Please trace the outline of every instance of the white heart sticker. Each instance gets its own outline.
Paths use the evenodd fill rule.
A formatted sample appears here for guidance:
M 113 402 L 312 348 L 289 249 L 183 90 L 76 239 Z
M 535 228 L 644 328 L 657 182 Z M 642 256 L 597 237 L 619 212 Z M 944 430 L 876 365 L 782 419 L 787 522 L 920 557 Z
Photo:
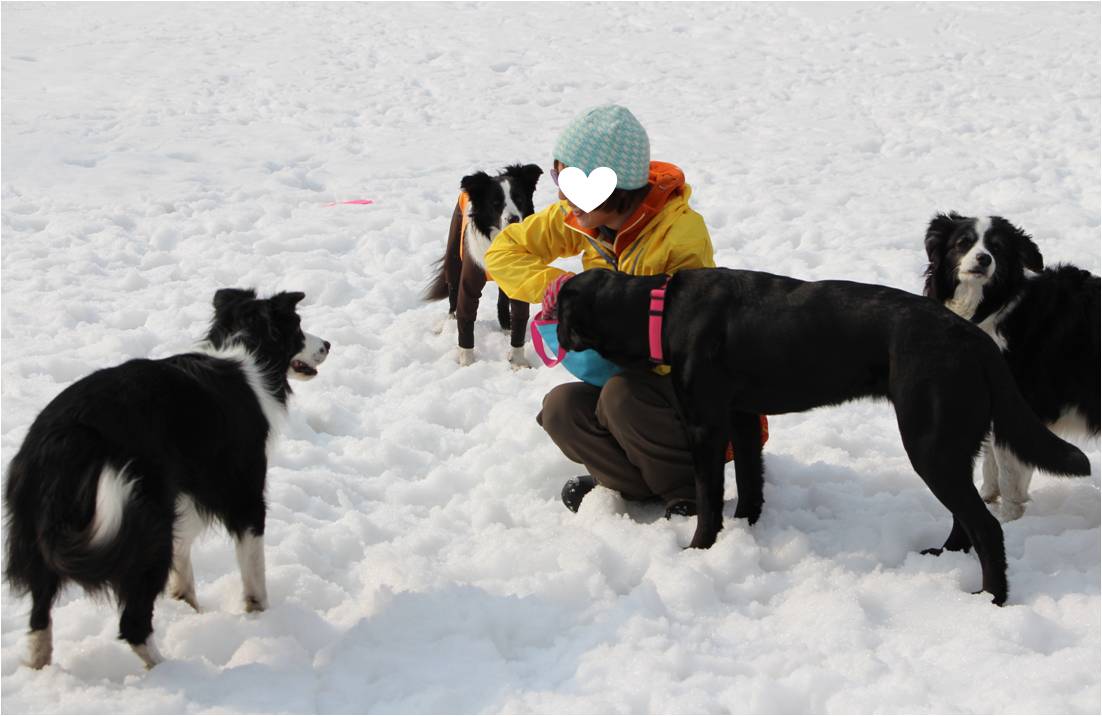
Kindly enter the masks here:
M 560 172 L 558 178 L 558 185 L 560 189 L 570 202 L 585 212 L 591 211 L 601 205 L 612 193 L 616 187 L 617 177 L 615 171 L 608 167 L 597 167 L 587 176 L 581 169 L 574 167 L 567 167 Z

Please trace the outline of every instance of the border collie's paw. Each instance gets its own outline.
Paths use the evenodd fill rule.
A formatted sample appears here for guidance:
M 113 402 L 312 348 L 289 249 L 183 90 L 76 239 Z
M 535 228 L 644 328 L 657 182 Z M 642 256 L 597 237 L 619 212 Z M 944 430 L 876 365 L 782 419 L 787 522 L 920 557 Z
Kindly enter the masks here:
M 1000 502 L 999 509 L 997 516 L 1001 522 L 1010 522 L 1018 519 L 1023 516 L 1025 508 L 1025 504 L 1021 502 L 1017 502 L 1003 498 Z
M 511 347 L 507 355 L 507 359 L 514 371 L 527 368 L 532 368 L 533 366 L 528 360 L 525 355 L 524 346 L 519 347 Z
M 464 367 L 472 365 L 475 361 L 474 348 L 464 348 L 460 347 L 458 350 L 458 355 L 457 359 L 459 365 Z
M 269 606 L 266 597 L 250 596 L 245 596 L 245 611 L 248 613 L 262 612 L 268 609 Z

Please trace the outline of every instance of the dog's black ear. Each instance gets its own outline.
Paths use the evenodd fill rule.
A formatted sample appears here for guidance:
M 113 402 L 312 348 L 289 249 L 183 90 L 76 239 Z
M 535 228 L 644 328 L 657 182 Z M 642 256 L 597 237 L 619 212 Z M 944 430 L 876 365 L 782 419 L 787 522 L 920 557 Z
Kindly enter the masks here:
M 465 176 L 461 179 L 460 186 L 462 190 L 472 197 L 482 193 L 487 188 L 494 183 L 494 179 L 490 177 L 485 171 L 480 171 L 473 174 Z
M 281 292 L 270 299 L 271 304 L 277 311 L 289 313 L 294 312 L 296 304 L 303 300 L 306 295 L 302 292 Z
M 938 213 L 929 224 L 925 237 L 925 248 L 928 259 L 933 262 L 943 251 L 950 236 L 958 221 L 964 218 L 952 211 L 949 215 Z
M 1009 232 L 1015 242 L 1018 253 L 1023 265 L 1031 271 L 1039 273 L 1045 268 L 1042 254 L 1030 235 L 1001 217 L 994 218 L 1005 222 Z
M 525 165 L 513 165 L 506 168 L 505 173 L 520 180 L 530 191 L 534 191 L 538 183 L 539 178 L 543 174 L 543 170 L 537 165 L 533 164 Z
M 251 289 L 223 288 L 216 291 L 213 301 L 213 306 L 216 312 L 221 312 L 228 308 L 256 298 L 256 291 Z

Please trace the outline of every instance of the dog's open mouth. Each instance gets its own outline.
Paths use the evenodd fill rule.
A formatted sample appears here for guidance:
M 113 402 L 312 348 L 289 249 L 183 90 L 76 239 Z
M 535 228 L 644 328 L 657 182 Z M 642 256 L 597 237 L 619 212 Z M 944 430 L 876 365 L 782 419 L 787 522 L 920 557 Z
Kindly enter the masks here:
M 312 377 L 316 376 L 319 372 L 314 367 L 309 365 L 303 361 L 295 359 L 291 362 L 290 367 L 295 373 L 303 376 Z

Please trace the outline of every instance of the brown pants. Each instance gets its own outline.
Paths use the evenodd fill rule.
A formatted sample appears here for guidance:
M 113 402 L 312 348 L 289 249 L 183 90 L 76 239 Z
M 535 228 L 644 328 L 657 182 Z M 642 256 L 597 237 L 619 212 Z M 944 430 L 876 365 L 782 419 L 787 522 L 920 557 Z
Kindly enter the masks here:
M 684 499 L 696 501 L 695 473 L 685 431 L 674 406 L 675 399 L 670 378 L 647 371 L 629 371 L 613 377 L 602 389 L 583 382 L 568 383 L 556 387 L 546 395 L 537 421 L 569 460 L 583 464 L 600 485 L 619 491 L 628 499 L 660 498 L 667 504 Z

